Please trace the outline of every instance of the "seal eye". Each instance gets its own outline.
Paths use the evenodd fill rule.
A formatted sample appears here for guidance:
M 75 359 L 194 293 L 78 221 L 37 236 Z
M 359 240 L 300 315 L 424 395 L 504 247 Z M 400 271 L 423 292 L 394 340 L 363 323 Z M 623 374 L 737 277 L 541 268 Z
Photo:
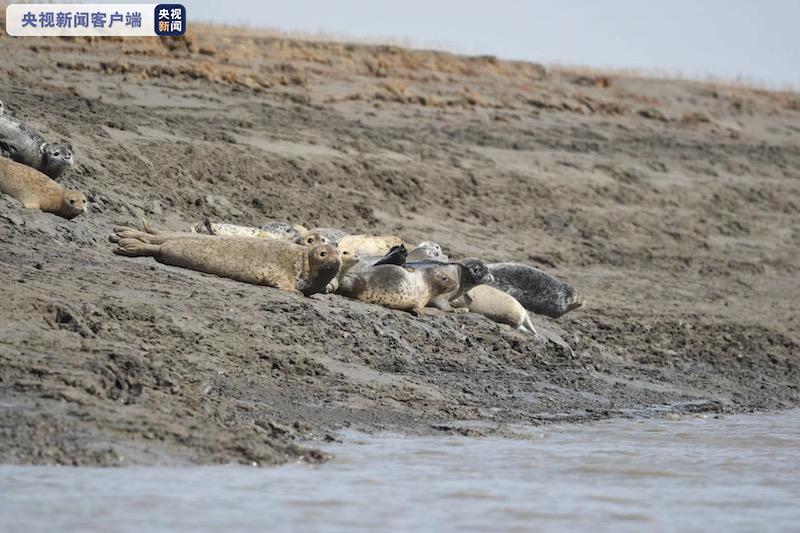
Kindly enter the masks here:
M 70 202 L 71 205 L 74 205 L 75 204 L 75 200 L 73 199 L 71 199 Z
M 319 257 L 325 257 L 327 254 L 327 252 L 323 251 L 321 251 L 319 255 L 321 256 Z
M 350 255 L 350 252 L 348 251 L 342 251 L 342 255 L 345 256 Z
M 313 243 L 313 238 L 308 238 L 307 241 L 308 245 L 309 244 Z

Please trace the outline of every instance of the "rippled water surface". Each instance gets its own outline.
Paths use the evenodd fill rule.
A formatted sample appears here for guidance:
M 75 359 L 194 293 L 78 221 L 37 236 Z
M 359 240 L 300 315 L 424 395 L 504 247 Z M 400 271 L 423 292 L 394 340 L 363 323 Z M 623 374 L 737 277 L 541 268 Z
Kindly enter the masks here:
M 372 436 L 344 434 L 345 444 L 328 446 L 337 459 L 318 467 L 291 465 L 274 469 L 231 467 L 122 468 L 116 469 L 0 466 L 0 531 L 153 531 L 241 531 L 292 530 L 297 531 L 377 529 L 454 531 L 466 529 L 505 530 L 621 530 L 800 531 L 800 410 L 777 414 L 677 420 L 611 421 L 588 425 L 568 425 L 532 429 L 532 439 Z

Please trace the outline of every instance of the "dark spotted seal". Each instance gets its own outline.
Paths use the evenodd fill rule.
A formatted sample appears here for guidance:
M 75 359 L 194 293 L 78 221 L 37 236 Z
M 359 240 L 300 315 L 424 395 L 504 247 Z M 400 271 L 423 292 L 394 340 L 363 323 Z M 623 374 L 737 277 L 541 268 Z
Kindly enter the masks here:
M 0 116 L 0 155 L 40 171 L 53 179 L 58 179 L 68 169 L 74 165 L 74 158 L 72 146 L 69 142 L 53 143 L 47 143 L 40 134 L 28 126 L 14 119 L 8 113 L 2 112 Z
M 573 287 L 538 269 L 528 265 L 516 263 L 493 263 L 488 265 L 495 280 L 488 284 L 512 295 L 528 311 L 554 318 L 559 317 L 583 304 L 583 298 Z

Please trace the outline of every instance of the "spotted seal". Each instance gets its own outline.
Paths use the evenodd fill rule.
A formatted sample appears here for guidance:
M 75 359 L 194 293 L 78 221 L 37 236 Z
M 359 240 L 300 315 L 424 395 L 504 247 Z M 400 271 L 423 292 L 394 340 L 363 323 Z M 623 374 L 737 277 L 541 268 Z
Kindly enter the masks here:
M 67 219 L 73 219 L 87 211 L 87 199 L 83 193 L 76 190 L 66 189 L 41 172 L 30 167 L 16 162 L 8 158 L 0 157 L 0 191 L 16 199 L 26 208 L 39 209 L 43 211 L 52 213 Z
M 191 231 L 195 233 L 224 236 L 231 236 L 250 237 L 293 241 L 301 235 L 301 231 L 297 228 L 302 228 L 304 234 L 307 230 L 301 226 L 294 226 L 287 222 L 275 221 L 262 225 L 261 228 L 224 223 L 214 223 L 207 218 L 203 221 L 192 226 Z
M 234 237 L 200 237 L 182 236 L 176 237 L 165 234 L 155 235 L 124 227 L 115 227 L 110 240 L 117 243 L 113 253 L 126 256 L 151 256 L 161 263 L 207 273 L 251 284 L 269 286 L 286 291 L 302 293 L 307 296 L 323 291 L 338 272 L 341 264 L 336 248 L 326 244 L 318 244 L 310 248 L 281 240 Z
M 349 234 L 343 230 L 332 228 L 313 228 L 305 232 L 295 239 L 296 244 L 309 244 L 309 239 L 320 240 L 328 244 L 337 245 L 340 239 Z
M 411 271 L 405 268 L 394 265 L 381 265 L 372 267 L 364 272 L 346 274 L 340 281 L 336 294 L 394 309 L 407 311 L 419 314 L 435 298 L 458 289 L 458 280 L 449 269 L 433 267 Z
M 439 244 L 432 241 L 422 241 L 408 253 L 407 261 L 414 261 L 431 260 L 443 262 L 450 262 L 448 256 L 444 253 L 442 248 Z
M 450 302 L 471 289 L 481 284 L 491 283 L 494 279 L 488 267 L 484 262 L 478 259 L 469 258 L 454 262 L 447 263 L 427 260 L 423 261 L 406 262 L 403 268 L 412 271 L 431 269 L 447 271 L 459 283 L 450 291 L 444 292 L 431 299 L 428 305 L 444 311 L 454 311 Z
M 0 114 L 0 156 L 6 157 L 37 170 L 54 179 L 60 178 L 64 172 L 74 165 L 74 157 L 72 145 L 65 141 L 58 143 L 47 143 L 40 134 L 28 126 L 13 118 L 5 111 Z
M 528 311 L 554 318 L 557 318 L 574 309 L 581 306 L 584 302 L 583 298 L 573 287 L 534 267 L 524 264 L 508 262 L 504 263 L 492 263 L 488 265 L 495 280 L 489 284 L 512 295 Z

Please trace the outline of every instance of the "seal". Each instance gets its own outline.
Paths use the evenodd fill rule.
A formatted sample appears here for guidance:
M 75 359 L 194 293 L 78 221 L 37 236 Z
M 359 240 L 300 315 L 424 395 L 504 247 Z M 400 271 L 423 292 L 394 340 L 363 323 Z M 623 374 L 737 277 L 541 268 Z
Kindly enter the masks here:
M 301 233 L 287 222 L 274 221 L 264 225 L 260 228 L 224 223 L 213 223 L 207 218 L 203 221 L 192 226 L 191 231 L 198 234 L 205 234 L 223 236 L 250 237 L 294 241 Z
M 231 237 L 222 238 L 172 237 L 167 234 L 154 235 L 127 228 L 120 235 L 115 227 L 115 234 L 109 239 L 117 243 L 114 253 L 130 257 L 151 256 L 161 263 L 207 273 L 247 283 L 272 287 L 285 291 L 301 293 L 307 296 L 324 291 L 339 270 L 341 264 L 336 248 L 325 244 L 319 244 L 309 248 L 286 241 Z
M 431 260 L 443 262 L 449 262 L 448 256 L 444 254 L 442 247 L 439 244 L 432 241 L 424 241 L 420 243 L 408 254 L 407 261 L 416 261 Z
M 361 264 L 361 258 L 357 255 L 340 256 L 340 259 L 341 263 L 339 271 L 332 281 L 326 287 L 326 293 L 334 293 L 337 291 L 343 277 L 354 270 Z
M 5 111 L 0 114 L 0 155 L 40 171 L 53 179 L 58 179 L 68 169 L 74 165 L 74 157 L 72 145 L 65 141 L 58 143 L 50 144 L 37 132 L 28 126 L 14 119 Z
M 337 245 L 340 239 L 348 235 L 345 231 L 333 228 L 314 228 L 302 233 L 300 236 L 296 238 L 295 243 L 309 245 L 309 239 L 321 240 L 326 243 L 333 245 Z
M 495 322 L 506 324 L 539 337 L 527 311 L 513 296 L 489 285 L 477 285 L 452 302 L 453 307 L 465 307 L 471 312 L 480 314 Z
M 204 223 L 199 223 L 191 227 L 190 232 L 166 231 L 156 229 L 150 225 L 148 221 L 144 219 L 143 224 L 145 234 L 156 235 L 167 235 L 173 238 L 198 237 L 198 238 L 213 237 L 224 238 L 228 237 L 243 238 L 250 238 L 284 240 L 268 236 L 269 234 L 258 228 L 225 224 L 210 223 L 207 219 Z M 308 246 L 314 246 L 318 244 L 328 244 L 314 233 L 309 240 Z M 208 233 L 218 228 L 222 228 L 220 233 Z M 133 229 L 123 226 L 119 226 L 119 228 L 126 229 Z
M 401 238 L 393 235 L 384 235 L 378 236 L 362 234 L 345 236 L 339 239 L 337 246 L 341 252 L 348 252 L 357 254 L 362 257 L 373 256 L 382 256 L 388 253 L 393 247 L 405 244 Z
M 528 311 L 553 318 L 557 318 L 574 309 L 581 306 L 584 302 L 583 298 L 573 287 L 534 267 L 524 264 L 508 262 L 504 263 L 492 263 L 488 265 L 495 280 L 489 284 L 511 295 Z
M 431 299 L 428 305 L 444 311 L 453 311 L 454 309 L 450 302 L 460 297 L 465 293 L 478 285 L 492 282 L 493 278 L 487 265 L 479 259 L 470 258 L 459 261 L 447 263 L 435 261 L 418 261 L 405 263 L 404 268 L 410 271 L 423 271 L 428 269 L 441 270 L 445 271 L 459 283 L 452 290 L 444 292 Z
M 70 220 L 86 212 L 87 208 L 87 199 L 81 191 L 66 189 L 41 172 L 7 158 L 0 157 L 0 191 L 18 200 L 25 208 L 38 209 L 49 212 Z
M 371 268 L 364 272 L 346 274 L 342 277 L 336 294 L 366 302 L 380 305 L 392 309 L 408 311 L 417 314 L 421 314 L 430 301 L 442 294 L 457 290 L 459 281 L 447 269 L 433 267 L 411 271 L 395 265 L 379 265 Z

